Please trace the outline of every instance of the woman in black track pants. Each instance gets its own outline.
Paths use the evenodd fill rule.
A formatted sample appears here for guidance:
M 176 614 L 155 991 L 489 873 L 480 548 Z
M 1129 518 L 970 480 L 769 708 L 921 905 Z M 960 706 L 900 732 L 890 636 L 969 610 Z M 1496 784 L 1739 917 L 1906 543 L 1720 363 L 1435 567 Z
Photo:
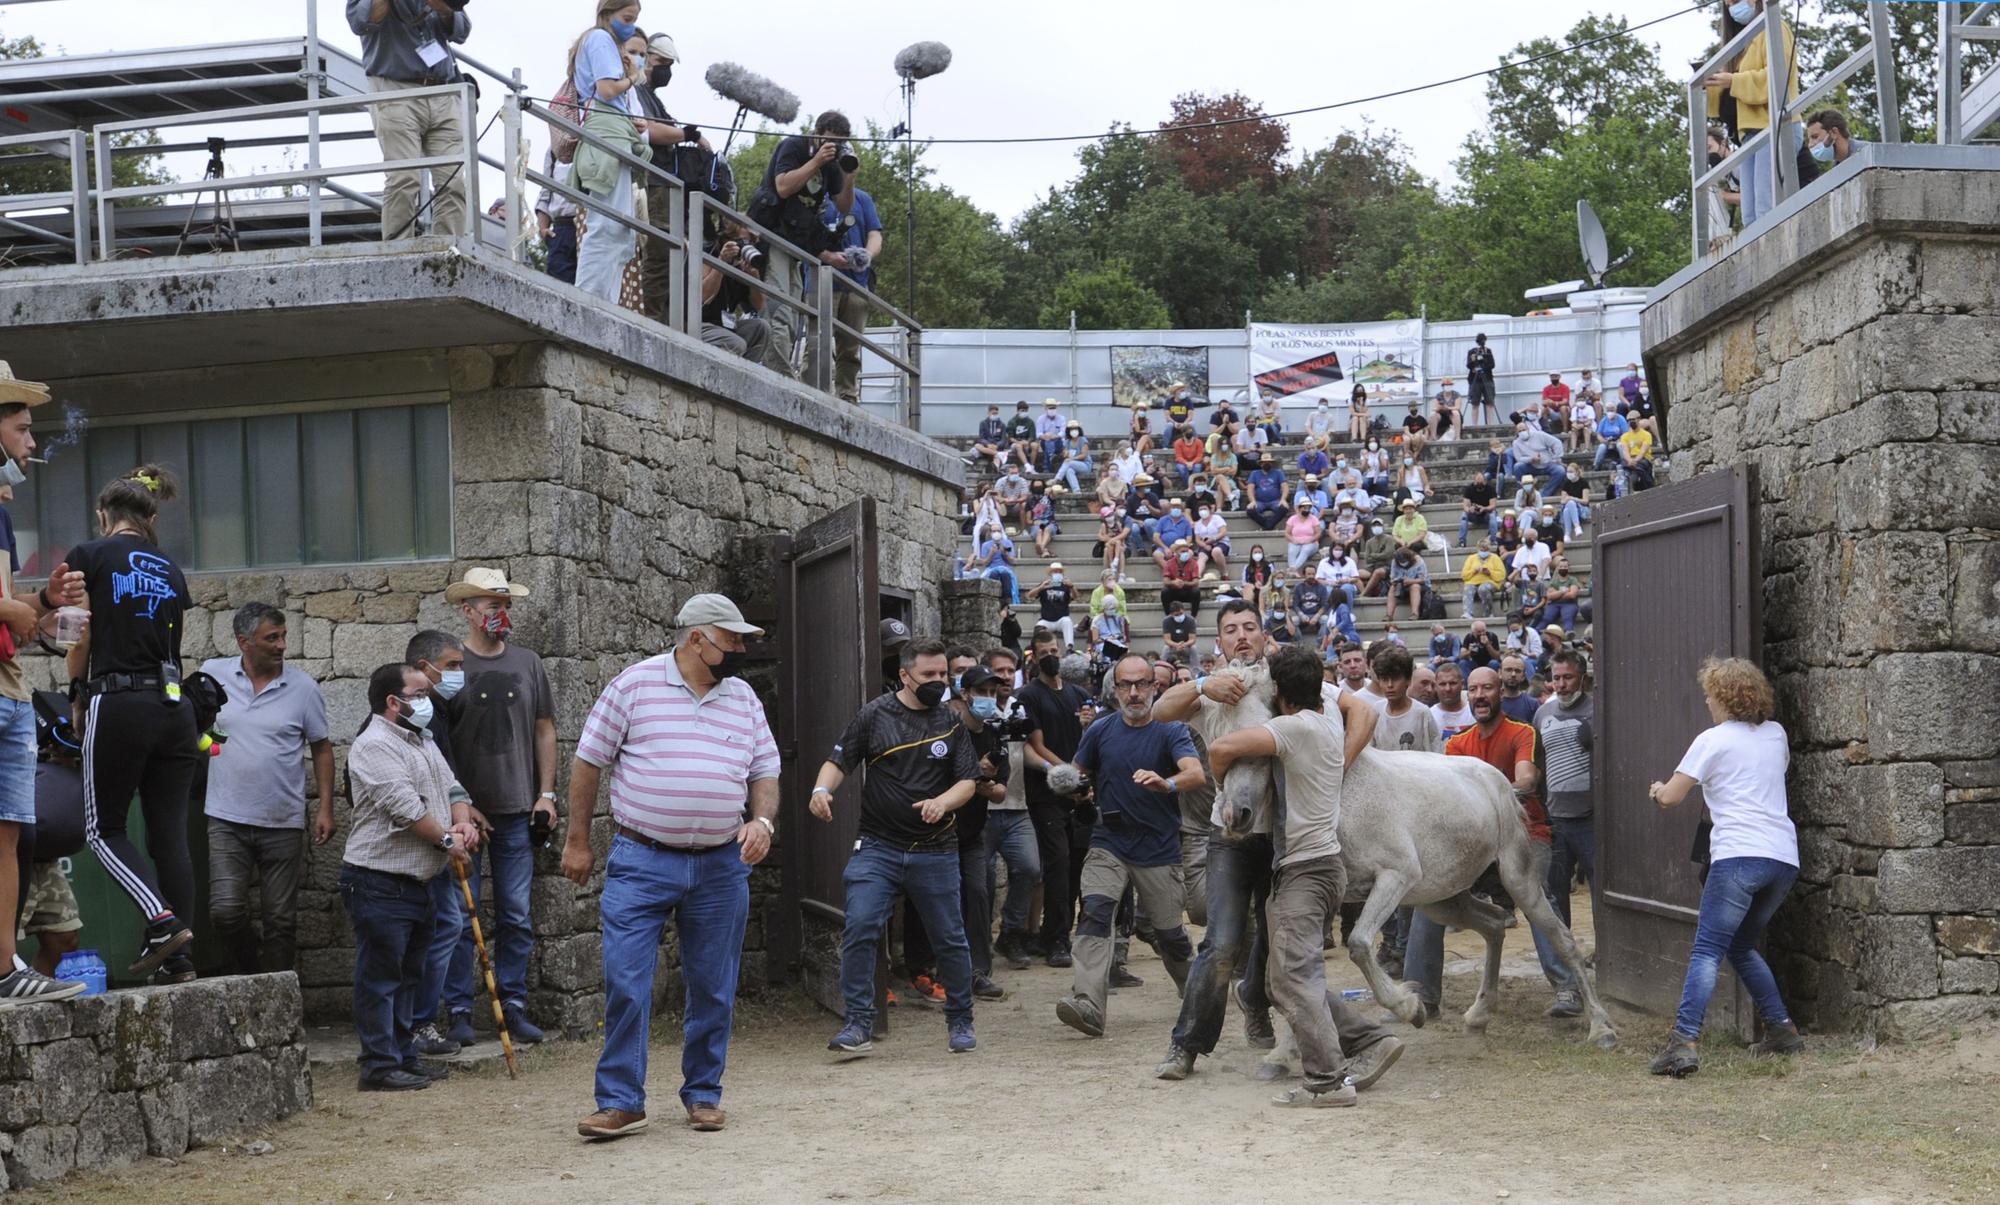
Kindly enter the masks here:
M 133 900 L 147 921 L 144 945 L 128 972 L 137 978 L 160 970 L 170 982 L 194 978 L 187 949 L 193 935 L 185 920 L 197 902 L 186 832 L 189 794 L 198 765 L 196 719 L 180 687 L 183 617 L 191 602 L 183 573 L 157 545 L 154 528 L 160 505 L 176 496 L 175 480 L 158 466 L 145 465 L 106 485 L 97 498 L 97 520 L 104 537 L 72 549 L 68 563 L 83 574 L 91 616 L 86 638 L 69 654 L 74 694 L 83 715 L 84 800 L 86 841 L 112 878 Z M 127 816 L 135 793 L 145 818 L 150 866 L 127 835 Z

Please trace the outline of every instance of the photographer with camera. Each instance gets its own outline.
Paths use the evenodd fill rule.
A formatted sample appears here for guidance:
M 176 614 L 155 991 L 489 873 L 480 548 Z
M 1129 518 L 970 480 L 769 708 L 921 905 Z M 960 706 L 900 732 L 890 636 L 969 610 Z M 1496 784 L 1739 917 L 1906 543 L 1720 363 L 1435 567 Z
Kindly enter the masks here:
M 463 11 L 467 0 L 346 0 L 346 14 L 350 28 L 362 41 L 364 69 L 373 93 L 405 91 L 458 82 L 462 77 L 446 43 L 463 43 L 470 34 L 470 21 Z M 459 98 L 451 95 L 436 95 L 416 99 L 385 101 L 372 107 L 373 124 L 385 161 L 445 156 L 463 157 L 466 137 Z M 387 241 L 415 236 L 420 185 L 418 171 L 388 173 L 383 191 L 382 238 Z M 431 168 L 431 232 L 459 236 L 468 230 L 464 184 L 456 165 L 449 168 Z
M 707 344 L 758 363 L 765 363 L 770 344 L 769 324 L 761 315 L 766 302 L 763 293 L 711 264 L 703 263 L 701 339 Z M 711 254 L 729 265 L 761 279 L 767 257 L 746 226 L 731 221 L 711 244 Z
M 833 109 L 818 115 L 811 135 L 792 135 L 779 142 L 747 213 L 753 221 L 826 264 L 846 271 L 850 262 L 840 250 L 845 233 L 826 224 L 821 207 L 830 200 L 839 214 L 851 217 L 855 208 L 854 175 L 859 160 L 844 146 L 852 131 L 848 117 Z M 774 290 L 796 300 L 804 301 L 804 265 L 783 247 L 772 247 L 765 275 Z M 769 316 L 779 355 L 790 365 L 798 337 L 807 325 L 792 307 L 779 304 Z
M 855 186 L 852 207 L 843 211 L 831 199 L 823 206 L 821 215 L 825 223 L 841 230 L 842 249 L 849 263 L 845 273 L 871 292 L 875 286 L 873 262 L 881 253 L 884 231 L 871 195 Z M 858 337 L 836 326 L 834 332 L 834 393 L 844 401 L 860 402 L 861 343 Z M 866 299 L 852 288 L 841 275 L 834 276 L 834 316 L 842 325 L 858 330 L 866 329 L 870 307 Z M 810 375 L 817 380 L 817 368 Z M 810 350 L 816 355 L 817 342 Z

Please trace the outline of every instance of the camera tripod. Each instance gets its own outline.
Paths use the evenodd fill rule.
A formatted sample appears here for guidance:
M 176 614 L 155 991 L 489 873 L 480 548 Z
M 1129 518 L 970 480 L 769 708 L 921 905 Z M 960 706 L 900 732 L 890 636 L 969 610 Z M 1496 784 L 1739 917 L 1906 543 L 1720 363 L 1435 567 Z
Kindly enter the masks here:
M 176 244 L 175 255 L 183 254 L 191 237 L 197 236 L 196 223 L 202 191 L 214 191 L 215 199 L 210 219 L 199 232 L 199 237 L 206 239 L 212 252 L 226 248 L 235 252 L 241 249 L 234 220 L 229 190 L 219 185 L 208 186 L 206 181 L 220 181 L 226 178 L 223 156 L 227 141 L 219 137 L 212 137 L 207 140 L 210 157 L 202 178 L 204 186 L 196 190 L 182 231 Z

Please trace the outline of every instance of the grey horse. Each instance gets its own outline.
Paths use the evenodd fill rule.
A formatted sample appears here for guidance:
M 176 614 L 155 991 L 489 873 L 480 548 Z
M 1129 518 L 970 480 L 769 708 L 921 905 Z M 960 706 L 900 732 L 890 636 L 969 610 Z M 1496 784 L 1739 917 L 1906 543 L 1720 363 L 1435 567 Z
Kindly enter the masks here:
M 1345 946 L 1379 1002 L 1402 1021 L 1420 1028 L 1425 1018 L 1421 1002 L 1409 987 L 1392 981 L 1376 962 L 1372 949 L 1380 929 L 1398 907 L 1409 903 L 1444 925 L 1480 933 L 1488 950 L 1478 993 L 1463 1019 L 1469 1032 L 1483 1033 L 1490 1019 L 1498 982 L 1507 913 L 1472 896 L 1470 889 L 1488 867 L 1497 864 L 1500 879 L 1528 920 L 1550 943 L 1579 986 L 1590 1022 L 1588 1040 L 1606 1050 L 1616 1046 L 1617 1034 L 1592 985 L 1571 932 L 1555 913 L 1542 888 L 1545 854 L 1526 832 L 1522 805 L 1504 774 L 1478 759 L 1425 753 L 1364 750 L 1344 772 L 1338 832 L 1351 901 L 1365 902 Z M 1246 759 L 1233 765 L 1219 786 L 1226 830 L 1242 831 L 1255 804 L 1274 793 L 1271 759 Z M 1217 734 L 1262 722 L 1274 714 L 1274 691 L 1266 666 L 1235 667 L 1251 688 L 1223 723 L 1212 726 Z M 1295 1050 L 1288 1033 L 1266 1063 L 1288 1066 Z

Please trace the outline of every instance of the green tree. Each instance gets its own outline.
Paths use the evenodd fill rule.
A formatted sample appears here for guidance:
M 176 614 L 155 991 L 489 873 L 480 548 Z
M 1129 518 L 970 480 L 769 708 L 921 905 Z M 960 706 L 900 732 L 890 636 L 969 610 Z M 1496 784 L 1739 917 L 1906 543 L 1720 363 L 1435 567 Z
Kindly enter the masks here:
M 1285 322 L 1354 322 L 1414 314 L 1417 305 L 1394 271 L 1416 242 L 1422 219 L 1439 205 L 1435 187 L 1409 164 L 1409 149 L 1391 133 L 1343 131 L 1328 145 L 1308 154 L 1290 178 L 1287 190 L 1300 215 L 1302 233 L 1293 267 L 1270 281 L 1253 308 L 1257 318 Z
M 1137 281 L 1128 262 L 1118 257 L 1095 269 L 1072 271 L 1055 289 L 1048 303 L 1042 306 L 1037 317 L 1042 328 L 1066 328 L 1073 312 L 1080 329 L 1144 329 L 1165 328 L 1169 323 L 1168 309 L 1156 292 Z
M 1628 115 L 1644 121 L 1673 121 L 1685 108 L 1681 90 L 1662 72 L 1656 46 L 1633 37 L 1615 37 L 1585 50 L 1527 63 L 1490 76 L 1486 91 L 1490 131 L 1522 155 L 1540 155 L 1554 148 L 1566 133 L 1582 128 L 1600 128 L 1614 115 Z M 1572 27 L 1560 42 L 1545 37 L 1518 44 L 1502 61 L 1514 61 L 1554 54 L 1564 46 L 1620 34 L 1629 27 L 1625 17 L 1589 14 Z
M 17 147 L 0 154 L 0 195 L 18 195 L 68 191 L 71 187 L 71 166 L 61 159 L 35 158 L 36 148 Z M 167 182 L 169 175 L 161 168 L 159 155 L 117 155 L 112 158 L 113 186 L 120 187 Z M 46 51 L 32 36 L 15 39 L 0 38 L 0 60 L 23 60 L 44 58 Z M 152 130 L 115 135 L 111 144 L 119 148 L 157 146 L 161 141 Z M 85 169 L 95 187 L 94 157 L 90 152 L 90 141 L 87 136 Z M 156 197 L 119 202 L 123 205 L 159 205 Z M 26 160 L 18 163 L 3 162 L 13 156 Z
M 1898 105 L 1904 141 L 1935 142 L 1936 134 L 1938 8 L 1932 4 L 1886 4 L 1896 66 Z M 1794 18 L 1801 73 L 1806 84 L 1843 63 L 1869 39 L 1870 31 L 1867 0 L 1813 0 L 1799 9 Z M 1880 98 L 1871 66 L 1848 80 L 1826 106 L 1843 111 L 1857 137 L 1879 137 Z M 2000 58 L 2000 48 L 1991 42 L 1961 42 L 1968 83 Z M 1957 5 L 1961 16 L 1974 6 L 1962 2 Z M 1969 138 L 1981 132 L 1967 130 Z

